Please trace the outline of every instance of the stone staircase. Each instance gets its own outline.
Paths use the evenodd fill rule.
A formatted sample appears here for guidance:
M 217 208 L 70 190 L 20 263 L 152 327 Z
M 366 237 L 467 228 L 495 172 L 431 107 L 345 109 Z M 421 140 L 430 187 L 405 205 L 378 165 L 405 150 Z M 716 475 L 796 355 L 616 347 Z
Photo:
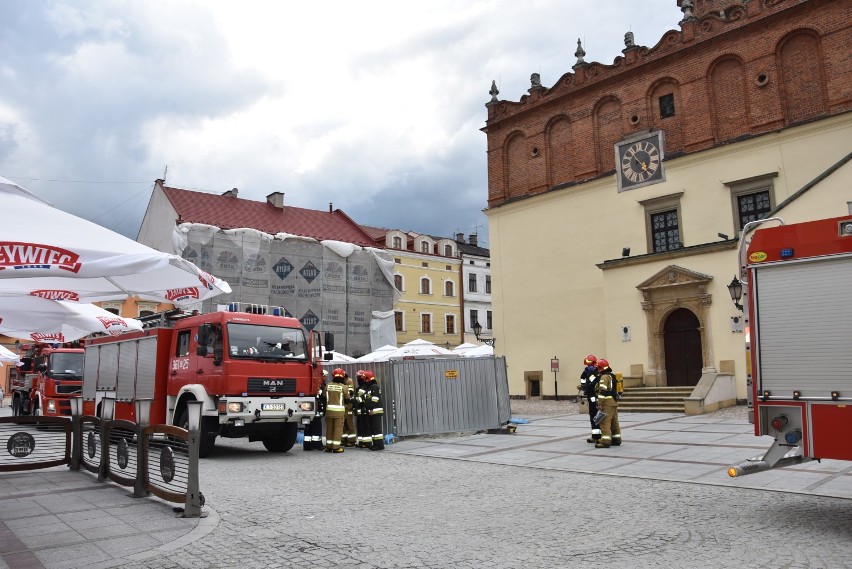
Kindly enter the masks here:
M 619 412 L 652 412 L 685 413 L 684 399 L 692 393 L 694 387 L 632 387 L 625 389 L 618 407 Z

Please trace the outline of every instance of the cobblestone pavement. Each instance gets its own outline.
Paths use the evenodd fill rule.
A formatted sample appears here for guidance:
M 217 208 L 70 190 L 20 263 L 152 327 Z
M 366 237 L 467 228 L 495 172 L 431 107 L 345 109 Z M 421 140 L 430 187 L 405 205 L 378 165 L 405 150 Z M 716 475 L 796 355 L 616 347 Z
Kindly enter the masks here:
M 401 454 L 396 444 L 383 453 L 350 448 L 340 455 L 295 450 L 273 457 L 258 444 L 227 440 L 218 445 L 215 455 L 202 462 L 202 489 L 219 519 L 213 531 L 180 548 L 123 566 L 134 568 L 263 567 L 439 568 L 662 567 L 714 568 L 718 567 L 831 568 L 852 566 L 852 500 L 814 495 L 600 475 Z

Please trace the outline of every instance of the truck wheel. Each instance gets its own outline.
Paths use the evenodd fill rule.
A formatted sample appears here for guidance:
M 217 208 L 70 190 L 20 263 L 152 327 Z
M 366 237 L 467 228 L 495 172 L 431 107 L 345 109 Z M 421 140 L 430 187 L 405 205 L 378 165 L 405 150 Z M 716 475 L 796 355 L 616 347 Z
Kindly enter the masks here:
M 215 441 L 217 433 L 213 432 L 211 428 L 207 417 L 202 417 L 200 425 L 199 442 L 199 458 L 205 458 L 209 456 L 215 445 Z M 188 429 L 188 409 L 184 409 L 180 417 L 178 424 L 181 428 Z
M 278 453 L 283 453 L 289 451 L 295 444 L 297 433 L 297 423 L 285 423 L 282 429 L 263 438 L 262 442 L 264 446 L 269 452 Z

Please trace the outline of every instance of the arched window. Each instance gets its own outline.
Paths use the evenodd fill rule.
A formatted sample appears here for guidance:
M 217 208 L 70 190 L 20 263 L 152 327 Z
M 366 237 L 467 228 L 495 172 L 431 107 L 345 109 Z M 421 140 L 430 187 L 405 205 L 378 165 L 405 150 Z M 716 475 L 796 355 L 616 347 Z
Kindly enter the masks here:
M 428 241 L 421 241 L 420 246 L 420 252 L 425 253 L 431 253 L 431 247 Z
M 453 249 L 452 245 L 448 244 L 447 243 L 444 247 L 444 255 L 449 257 L 453 256 Z
M 398 274 L 394 274 L 394 285 L 397 290 L 401 292 L 403 292 L 403 279 L 402 275 Z
M 448 279 L 445 283 L 445 288 L 444 295 L 447 297 L 453 297 L 454 295 L 454 282 L 449 280 Z
M 420 281 L 420 294 L 431 294 L 431 282 L 427 277 L 423 277 Z
M 392 242 L 393 240 L 393 248 L 398 249 L 402 249 L 402 238 L 398 236 L 394 236 Z

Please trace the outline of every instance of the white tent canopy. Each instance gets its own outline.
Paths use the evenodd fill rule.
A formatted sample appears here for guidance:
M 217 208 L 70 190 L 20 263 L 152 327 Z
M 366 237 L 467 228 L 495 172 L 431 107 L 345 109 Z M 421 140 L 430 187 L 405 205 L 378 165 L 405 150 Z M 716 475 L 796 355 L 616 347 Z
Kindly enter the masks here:
M 338 362 L 339 363 L 345 363 L 354 362 L 356 359 L 345 354 L 334 351 L 325 352 L 325 354 L 332 354 L 332 359 L 325 362 L 326 364 Z
M 464 354 L 463 353 L 478 346 L 478 344 L 468 343 L 470 342 L 465 342 L 453 348 L 452 351 Z
M 462 355 L 467 358 L 477 357 L 494 356 L 494 351 L 493 347 L 485 344 L 483 344 L 464 351 Z
M 459 358 L 460 354 L 444 348 L 422 339 L 416 339 L 406 344 L 394 351 L 387 354 L 386 358 L 390 360 L 417 359 L 442 358 Z
M 356 359 L 359 362 L 378 362 L 387 360 L 386 356 L 390 353 L 397 350 L 397 346 L 391 345 L 385 345 L 369 353 Z

